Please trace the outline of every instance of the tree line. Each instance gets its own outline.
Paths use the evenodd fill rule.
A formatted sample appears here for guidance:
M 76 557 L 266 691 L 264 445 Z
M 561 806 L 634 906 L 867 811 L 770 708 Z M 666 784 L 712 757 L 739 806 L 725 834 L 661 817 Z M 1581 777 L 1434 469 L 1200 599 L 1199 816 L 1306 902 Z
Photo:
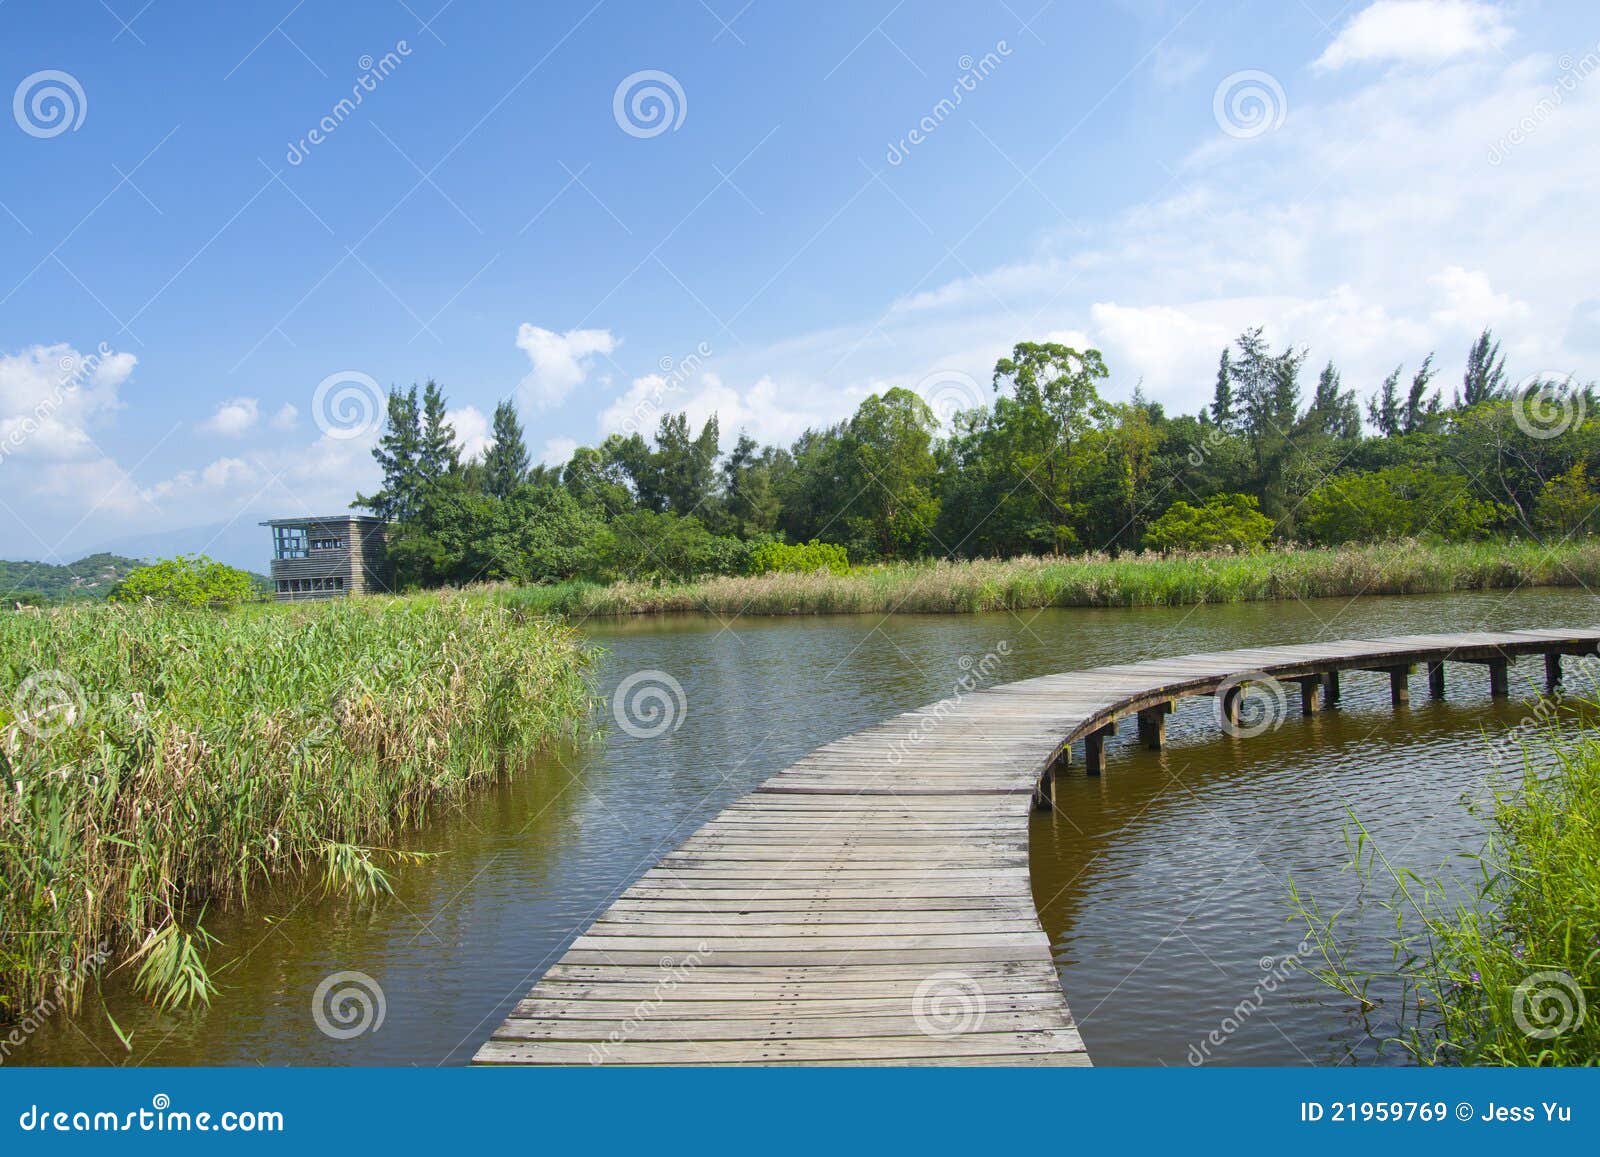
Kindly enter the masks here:
M 1510 381 L 1499 341 L 1486 329 L 1470 347 L 1462 380 L 1445 396 L 1430 353 L 1409 373 L 1400 365 L 1363 399 L 1329 361 L 1306 393 L 1308 350 L 1292 346 L 1273 352 L 1259 327 L 1247 330 L 1221 352 L 1211 402 L 1196 414 L 1168 414 L 1137 387 L 1125 402 L 1102 395 L 1109 373 L 1100 352 L 1051 343 L 1020 343 L 994 366 L 992 400 L 958 414 L 944 430 L 923 397 L 900 386 L 868 397 L 846 421 L 804 432 L 790 447 L 761 445 L 742 431 L 725 454 L 715 414 L 696 430 L 683 412 L 664 414 L 652 436 L 614 434 L 556 466 L 533 464 L 514 403 L 498 404 L 487 451 L 464 459 L 437 382 L 390 392 L 384 432 L 373 452 L 384 477 L 379 490 L 352 503 L 392 520 L 391 551 L 402 584 L 428 586 L 476 581 L 659 580 L 783 567 L 787 553 L 772 544 L 832 544 L 855 562 L 1263 546 L 1272 542 L 1326 545 L 1413 536 L 1449 539 L 1590 533 L 1600 504 L 1587 475 L 1600 461 L 1593 386 L 1569 380 Z

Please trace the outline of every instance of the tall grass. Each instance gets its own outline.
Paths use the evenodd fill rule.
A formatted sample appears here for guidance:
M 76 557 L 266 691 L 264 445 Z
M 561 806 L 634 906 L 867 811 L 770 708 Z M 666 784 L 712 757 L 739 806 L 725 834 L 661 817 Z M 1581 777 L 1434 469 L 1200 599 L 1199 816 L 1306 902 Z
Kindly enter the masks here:
M 1421 1064 L 1526 1065 L 1600 1065 L 1600 739 L 1563 740 L 1550 733 L 1535 741 L 1554 748 L 1559 769 L 1542 779 L 1530 772 L 1521 790 L 1496 796 L 1490 841 L 1477 860 L 1477 888 L 1463 889 L 1458 881 L 1425 876 L 1394 863 L 1353 818 L 1350 859 L 1370 903 L 1377 902 L 1390 924 L 1391 966 L 1378 970 L 1353 965 L 1354 946 L 1340 926 L 1349 909 L 1329 915 L 1311 897 L 1295 892 L 1291 900 L 1322 953 L 1321 979 L 1369 1013 L 1376 1007 L 1375 990 L 1389 995 L 1393 1042 Z
M 229 614 L 143 607 L 93 606 L 0 615 L 0 882 L 0 1020 L 45 998 L 72 1007 L 83 972 L 71 963 L 105 945 L 157 1003 L 204 1001 L 211 995 L 198 912 L 206 905 L 239 905 L 271 875 L 313 871 L 357 892 L 385 891 L 387 854 L 368 845 L 515 768 L 542 744 L 577 727 L 588 707 L 585 652 L 571 629 L 491 600 L 458 594 L 247 609 Z
M 1286 549 L 1246 554 L 1136 555 L 914 563 L 859 567 L 842 576 L 827 572 L 715 578 L 680 584 L 622 582 L 607 586 L 577 582 L 509 591 L 503 596 L 511 605 L 581 617 L 673 612 L 768 615 L 835 613 L 960 613 L 1055 606 L 1149 606 L 1380 594 L 1405 594 L 1531 586 L 1592 584 L 1600 579 L 1600 544 L 1586 540 L 1546 547 L 1534 542 L 1435 543 L 1407 542 L 1329 549 Z

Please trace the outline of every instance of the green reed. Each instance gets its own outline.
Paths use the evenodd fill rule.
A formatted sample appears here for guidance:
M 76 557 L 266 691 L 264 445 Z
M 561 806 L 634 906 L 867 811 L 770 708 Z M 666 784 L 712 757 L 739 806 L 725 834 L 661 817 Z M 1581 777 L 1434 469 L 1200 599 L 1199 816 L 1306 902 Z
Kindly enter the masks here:
M 1058 606 L 1155 606 L 1381 594 L 1429 593 L 1528 586 L 1591 584 L 1600 579 L 1600 544 L 1585 539 L 1546 547 L 1535 542 L 1429 543 L 1411 541 L 1325 549 L 1282 549 L 1250 553 L 1138 554 L 891 564 L 855 567 L 847 574 L 773 574 L 751 577 L 723 577 L 673 584 L 622 582 L 606 586 L 576 582 L 507 591 L 503 597 L 512 605 L 582 617 L 671 612 L 772 615 L 836 613 L 967 613 Z
M 589 707 L 585 651 L 570 628 L 490 599 L 455 594 L 250 608 L 231 613 L 105 605 L 0 614 L 0 1019 L 47 998 L 72 1008 L 84 977 L 70 962 L 108 944 L 116 967 L 136 968 L 135 984 L 159 1004 L 204 1002 L 213 992 L 202 961 L 208 941 L 197 914 L 206 906 L 238 906 L 268 878 L 320 871 L 327 886 L 370 897 L 389 890 L 384 866 L 415 858 L 369 845 L 515 770 L 543 744 L 580 726 Z

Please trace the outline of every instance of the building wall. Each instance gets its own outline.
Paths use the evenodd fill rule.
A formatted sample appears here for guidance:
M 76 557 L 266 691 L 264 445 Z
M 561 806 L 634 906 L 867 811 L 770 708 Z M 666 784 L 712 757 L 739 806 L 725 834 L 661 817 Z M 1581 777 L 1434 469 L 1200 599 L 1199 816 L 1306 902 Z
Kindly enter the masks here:
M 309 550 L 306 558 L 271 559 L 270 575 L 274 585 L 274 597 L 280 601 L 303 601 L 343 597 L 348 594 L 386 592 L 391 585 L 385 547 L 386 529 L 383 525 L 350 520 L 310 521 L 294 526 L 306 531 L 308 542 L 323 538 L 343 540 L 346 545 L 338 548 Z

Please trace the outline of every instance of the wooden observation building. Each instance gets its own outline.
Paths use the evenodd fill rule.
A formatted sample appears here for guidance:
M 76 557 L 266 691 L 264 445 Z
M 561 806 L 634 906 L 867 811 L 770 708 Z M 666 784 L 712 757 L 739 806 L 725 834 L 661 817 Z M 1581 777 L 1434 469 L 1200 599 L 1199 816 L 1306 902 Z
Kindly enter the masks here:
M 372 515 L 342 515 L 276 519 L 261 524 L 270 528 L 274 539 L 271 572 L 275 598 L 281 602 L 336 598 L 358 593 L 383 593 L 392 589 L 392 573 L 385 553 L 386 522 Z

